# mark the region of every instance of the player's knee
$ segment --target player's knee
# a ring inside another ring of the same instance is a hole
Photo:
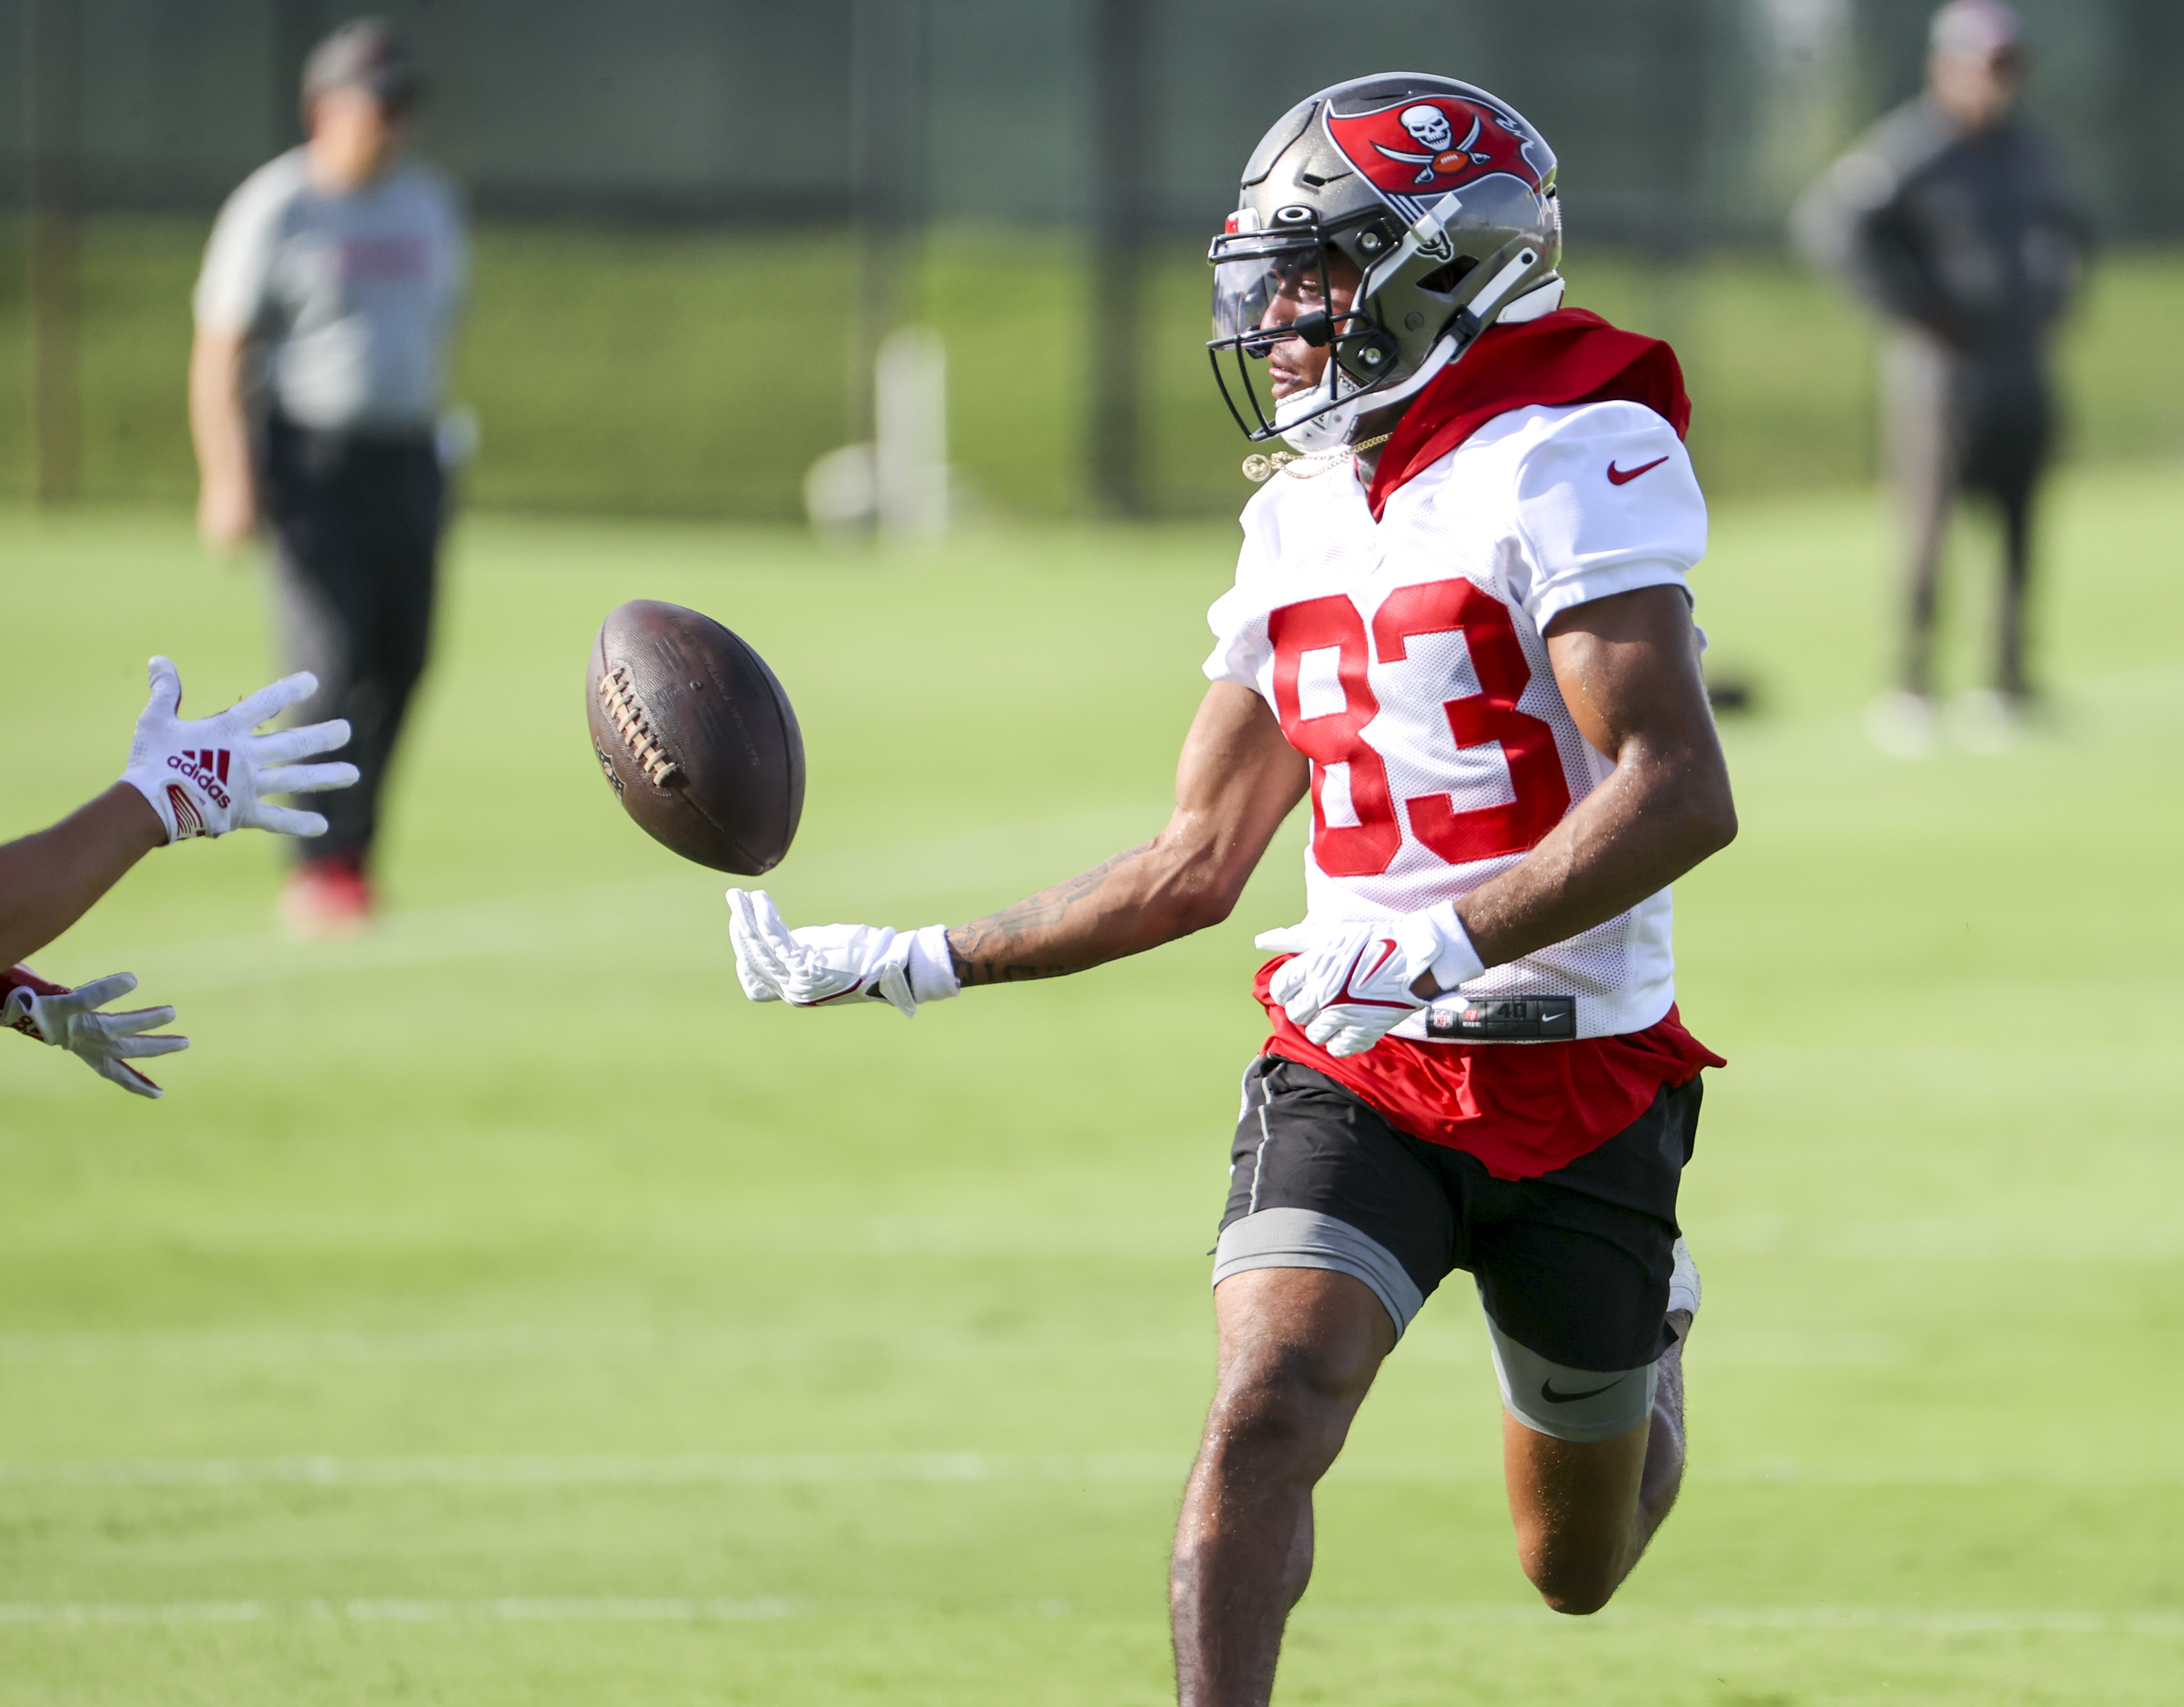
[[[1530,1554],[1523,1559],[1525,1574],[1550,1610],[1563,1615],[1587,1616],[1603,1610],[1612,1599],[1621,1578],[1616,1562],[1602,1558],[1573,1557],[1558,1554],[1550,1556]]]
[[[1224,1375],[1207,1427],[1209,1449],[1222,1459],[1251,1460],[1263,1467],[1317,1476],[1333,1458],[1365,1388],[1339,1363],[1301,1348],[1283,1347],[1239,1357]]]
[[[1604,1610],[1614,1593],[1614,1585],[1607,1583],[1585,1583],[1566,1588],[1557,1584],[1539,1587],[1542,1599],[1550,1610],[1560,1615],[1573,1616],[1588,1616]]]

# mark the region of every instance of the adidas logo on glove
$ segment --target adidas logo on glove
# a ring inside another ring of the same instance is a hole
[[[187,749],[167,757],[166,765],[199,787],[216,803],[225,809],[233,803],[223,786],[228,778],[231,759],[229,749]]]
[[[257,727],[316,692],[316,677],[303,671],[258,692],[210,719],[186,721],[178,716],[182,687],[173,661],[159,656],[149,664],[151,697],[137,725],[123,781],[139,791],[159,818],[169,842],[222,835],[236,828],[254,827],[308,838],[326,833],[326,820],[318,813],[270,804],[263,797],[350,787],[359,779],[356,767],[345,762],[297,763],[345,744],[352,731],[341,718],[259,736]]]

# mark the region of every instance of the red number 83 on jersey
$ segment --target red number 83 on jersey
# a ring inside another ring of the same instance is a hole
[[[1506,607],[1467,579],[1398,588],[1382,603],[1373,618],[1369,648],[1364,621],[1347,596],[1329,596],[1277,609],[1268,619],[1277,715],[1286,739],[1312,761],[1312,853],[1321,870],[1331,876],[1367,876],[1387,870],[1403,840],[1384,758],[1363,737],[1381,708],[1368,680],[1368,664],[1403,660],[1409,640],[1427,634],[1461,633],[1481,690],[1444,703],[1443,709],[1457,748],[1497,744],[1507,766],[1515,797],[1511,802],[1457,811],[1448,792],[1411,796],[1401,802],[1415,839],[1445,860],[1459,865],[1529,849],[1561,819],[1571,801],[1552,729],[1546,722],[1515,709],[1531,674]],[[1343,704],[1339,711],[1304,716],[1298,685],[1303,653],[1334,650]],[[1346,765],[1355,826],[1328,825],[1321,796],[1326,766]]]

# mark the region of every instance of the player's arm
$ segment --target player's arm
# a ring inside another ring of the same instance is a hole
[[[1619,915],[1673,881],[1733,839],[1736,826],[1730,786],[1699,670],[1696,632],[1683,592],[1664,585],[1611,596],[1563,612],[1545,631],[1552,670],[1584,738],[1614,764],[1613,770],[1515,865],[1462,898],[1398,920],[1264,933],[1260,946],[1295,954],[1276,971],[1270,992],[1308,1037],[1340,1056],[1362,1053],[1419,1006],[1492,968],[1578,935]]]
[[[257,493],[250,458],[244,400],[245,338],[241,333],[199,328],[193,339],[188,375],[189,421],[200,475],[198,522],[201,537],[215,549],[230,550],[248,542],[257,525]]]
[[[1260,697],[1231,683],[1215,683],[1206,693],[1185,741],[1177,772],[1177,805],[1167,826],[1153,838],[1009,908],[961,926],[900,933],[881,927],[838,925],[789,931],[764,892],[728,892],[739,979],[751,998],[811,1005],[886,998],[905,1012],[965,987],[1067,975],[1156,947],[1225,920],[1276,831],[1306,787],[1307,764],[1289,744]]]
[[[1167,826],[1154,838],[1000,912],[950,930],[946,936],[953,970],[965,987],[1068,974],[1158,946],[1227,919],[1273,837],[1306,788],[1307,763],[1288,742],[1263,698],[1240,686],[1217,682],[1210,688],[1186,738],[1178,768],[1175,809]]]
[[[1586,742],[1614,763],[1614,770],[1515,866],[1464,897],[1454,908],[1485,965],[1502,965],[1602,924],[1664,887],[1734,840],[1737,825],[1727,770],[1704,690],[1690,605],[1679,588],[1655,586],[1576,606],[1554,619],[1545,633],[1550,661],[1562,694]]]
[[[133,975],[120,972],[73,990],[41,978],[19,961],[60,935],[148,852],[170,842],[250,826],[303,836],[323,834],[326,821],[319,814],[270,804],[261,795],[348,787],[359,775],[348,763],[295,764],[346,743],[351,731],[343,719],[259,736],[257,726],[315,691],[316,679],[305,671],[269,687],[209,719],[181,720],[181,683],[172,661],[157,656],[150,661],[150,698],[136,725],[126,769],[119,782],[54,826],[0,846],[0,1025],[77,1054],[103,1076],[139,1095],[157,1098],[160,1088],[131,1062],[187,1048],[187,1037],[143,1035],[175,1018],[169,1006],[113,1014],[99,1010],[136,987]]]
[[[22,961],[64,931],[147,854],[168,842],[166,829],[142,793],[125,782],[118,782],[55,825],[0,846],[0,968]]]

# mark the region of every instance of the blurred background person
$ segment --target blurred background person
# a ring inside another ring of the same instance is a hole
[[[1893,327],[1882,359],[1882,444],[1908,532],[1897,685],[1872,706],[1869,727],[1880,747],[1903,757],[1930,753],[1936,742],[1934,653],[1942,559],[1956,495],[1961,489],[1992,500],[2001,514],[2003,559],[1989,687],[1963,696],[1960,732],[1970,744],[1991,749],[2006,745],[2034,695],[2025,656],[2033,498],[2050,449],[2054,422],[2047,348],[2079,275],[2087,225],[2046,141],[2013,110],[2027,70],[2017,16],[1997,0],[1953,0],[1933,14],[1924,92],[1881,120],[1805,196],[1795,219],[1806,252],[1843,276]]]
[[[242,545],[263,519],[272,534],[281,640],[290,667],[314,670],[321,686],[298,717],[347,719],[360,784],[329,803],[324,833],[298,839],[281,909],[292,928],[309,935],[359,929],[374,910],[370,862],[386,772],[429,648],[444,492],[435,436],[445,350],[465,275],[465,238],[459,204],[440,175],[402,153],[421,81],[413,57],[381,20],[361,18],[336,30],[307,58],[301,94],[308,140],[254,172],[225,203],[208,247],[194,301],[197,329],[190,366],[190,417],[200,473],[199,531],[215,549]]]

